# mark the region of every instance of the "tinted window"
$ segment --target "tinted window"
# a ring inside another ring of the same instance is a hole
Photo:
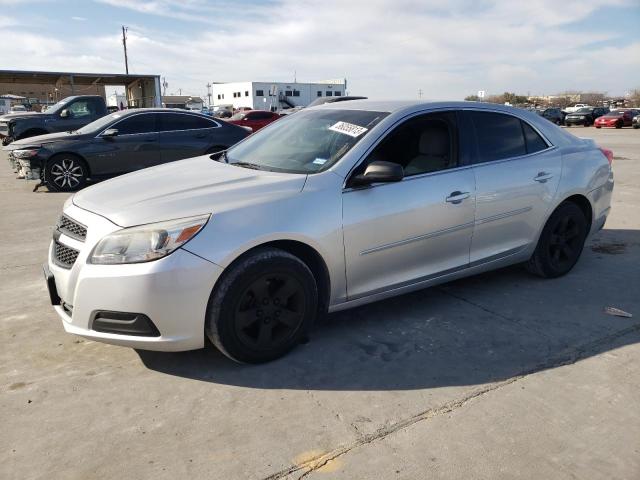
[[[457,155],[456,121],[454,112],[422,115],[409,120],[398,127],[376,148],[359,169],[363,171],[371,161],[386,161],[400,164],[404,169],[406,176],[416,175],[448,169],[458,166]]]
[[[215,126],[213,122],[205,118],[195,115],[171,113],[161,115],[162,123],[161,131],[182,130],[186,130],[207,128],[211,128]]]
[[[121,121],[114,126],[118,131],[118,135],[124,135],[155,132],[157,130],[156,123],[156,115],[150,114],[140,114],[138,115],[134,115]]]
[[[523,155],[526,154],[526,146],[521,123],[519,119],[509,115],[486,112],[470,112],[470,116],[475,127],[479,157],[478,162],[485,162]]]
[[[527,153],[534,153],[543,150],[547,148],[547,144],[540,136],[530,125],[525,122],[522,122],[522,127],[525,135],[526,143]]]

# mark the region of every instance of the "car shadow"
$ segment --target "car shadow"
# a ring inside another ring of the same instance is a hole
[[[558,279],[546,280],[533,277],[518,266],[510,267],[329,315],[315,326],[310,343],[300,346],[284,358],[264,365],[239,365],[228,359],[211,346],[202,350],[178,353],[137,351],[144,365],[158,372],[206,382],[265,389],[341,390],[408,390],[460,385],[482,384],[509,378],[525,373],[555,367],[576,359],[588,357],[627,344],[639,342],[640,284],[635,266],[640,263],[640,232],[635,230],[604,230],[590,240],[580,261],[569,275]],[[606,305],[635,312],[636,318],[613,317],[604,313]]]

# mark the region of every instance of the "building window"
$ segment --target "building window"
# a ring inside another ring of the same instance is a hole
[[[218,101],[219,100],[221,99],[221,95],[219,93],[217,96]]]
[[[322,91],[317,91],[317,97],[322,97]]]
[[[300,95],[300,91],[296,90],[293,90],[293,96],[295,97],[299,97]]]
[[[249,95],[249,91],[245,91],[245,97],[248,97]]]
[[[238,98],[241,97],[241,92],[237,92],[237,96]]]
[[[290,90],[286,90],[285,92],[285,96],[287,97],[291,97],[292,95],[292,91]]]
[[[325,96],[330,97],[334,94],[333,93],[332,91],[326,91],[325,94]]]
[[[334,94],[334,96],[341,96],[341,92],[339,91],[335,91]]]
[[[256,96],[262,96],[260,97],[264,96],[264,91],[262,90],[256,90]]]

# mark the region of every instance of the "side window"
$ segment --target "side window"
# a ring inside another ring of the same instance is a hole
[[[546,143],[540,136],[530,125],[525,122],[522,122],[522,128],[525,136],[527,153],[534,153],[548,148]]]
[[[458,158],[456,117],[454,112],[445,112],[418,116],[408,120],[393,131],[373,151],[362,166],[362,170],[373,161],[386,161],[400,164],[404,169],[406,177],[453,168],[458,165]]]
[[[79,118],[88,117],[94,114],[93,109],[94,105],[90,101],[86,100],[78,100],[80,101],[73,102],[67,109],[70,114],[71,118]]]
[[[195,115],[174,113],[161,114],[162,124],[161,131],[173,131],[188,130],[206,128],[211,128],[215,126],[213,122],[207,119]]]
[[[473,111],[469,113],[475,128],[479,157],[478,162],[480,163],[503,159],[523,155],[527,153],[524,135],[520,120],[517,118],[509,115],[490,112],[481,112]]]
[[[118,135],[125,135],[145,133],[155,132],[157,130],[155,119],[156,115],[150,114],[140,114],[138,115],[134,115],[121,121],[114,126],[118,131]]]

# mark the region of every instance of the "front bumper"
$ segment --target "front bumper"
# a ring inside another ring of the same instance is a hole
[[[204,325],[208,300],[215,283],[222,272],[222,268],[182,249],[177,250],[168,256],[152,262],[122,265],[95,265],[87,263],[87,259],[95,244],[105,235],[120,228],[107,220],[72,205],[64,211],[67,216],[87,226],[87,239],[82,242],[62,234],[57,241],[80,252],[72,267],[68,269],[56,263],[53,258],[54,241],[50,246],[47,266],[54,278],[56,294],[60,297],[60,303],[54,306],[66,331],[96,341],[148,350],[178,351],[202,348],[204,344]],[[117,312],[130,312],[148,317],[159,332],[158,336],[129,335],[97,331],[92,327],[98,311]]]
[[[570,118],[566,117],[564,121],[566,125],[583,125],[586,123],[590,123],[589,119],[585,118],[579,119],[581,118]]]

